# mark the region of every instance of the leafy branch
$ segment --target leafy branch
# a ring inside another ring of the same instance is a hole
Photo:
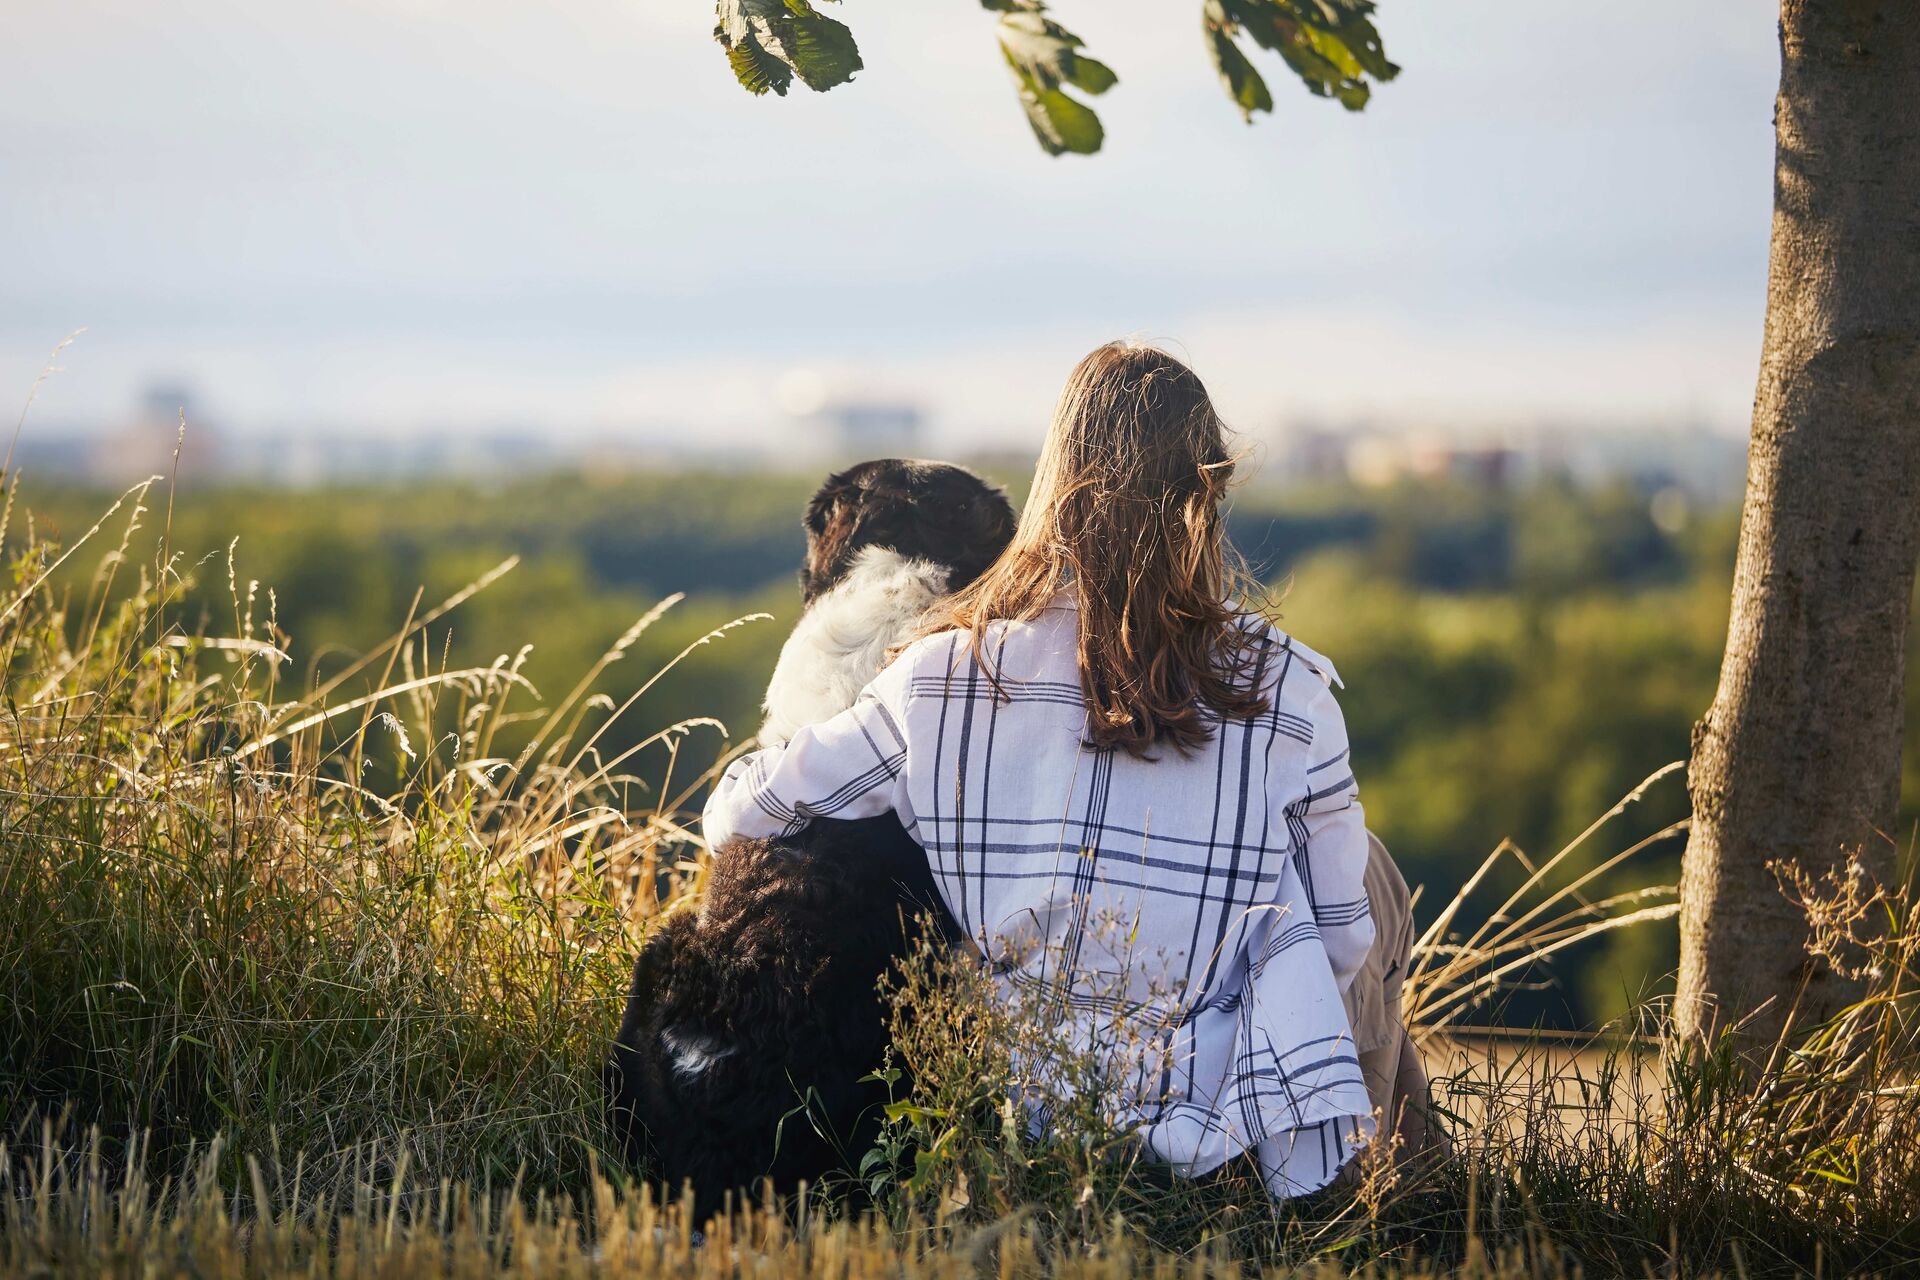
[[[756,96],[770,91],[784,97],[796,74],[812,90],[822,92],[848,81],[863,67],[852,33],[845,25],[822,15],[806,0],[718,0],[716,34],[741,85]]]
[[[1237,42],[1242,33],[1261,49],[1276,52],[1314,95],[1334,98],[1351,111],[1363,110],[1372,92],[1367,78],[1382,82],[1393,79],[1400,69],[1386,58],[1380,36],[1372,23],[1373,0],[1204,0],[1203,23],[1209,51],[1229,95],[1250,123],[1254,112],[1272,112],[1273,100],[1264,80]]]
[[[1104,129],[1096,113],[1063,90],[1068,85],[1090,95],[1100,95],[1117,83],[1117,75],[1103,63],[1081,53],[1082,39],[1045,15],[1046,5],[1042,0],[981,0],[982,8],[999,12],[999,42],[1016,84],[1016,90],[1040,146],[1050,155],[1096,153],[1104,141]]]
[[[1208,52],[1230,98],[1250,123],[1255,113],[1273,111],[1272,91],[1240,42],[1277,54],[1313,95],[1337,100],[1350,111],[1363,110],[1375,84],[1393,79],[1400,69],[1388,59],[1371,17],[1375,0],[1202,0],[1202,24]],[[1091,97],[1103,94],[1119,81],[1111,67],[1083,53],[1083,39],[1049,16],[1047,0],[979,0],[983,9],[997,14],[999,42],[1020,102],[1040,145],[1049,155],[1096,153],[1104,142],[1104,129],[1096,113],[1068,89]],[[822,92],[850,80],[864,66],[850,29],[819,12],[809,0],[718,0],[716,34],[741,85],[751,93],[784,95],[796,76],[811,89]]]

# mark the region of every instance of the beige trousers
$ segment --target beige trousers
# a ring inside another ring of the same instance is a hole
[[[1381,1135],[1396,1134],[1403,1154],[1422,1153],[1444,1141],[1430,1117],[1428,1079],[1404,1023],[1401,992],[1410,964],[1414,934],[1408,886],[1381,841],[1369,831],[1369,854],[1363,880],[1375,926],[1375,941],[1346,994],[1345,1001],[1369,1098],[1381,1120]]]

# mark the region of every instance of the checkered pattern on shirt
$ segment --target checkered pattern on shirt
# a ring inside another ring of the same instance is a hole
[[[990,680],[963,633],[935,636],[912,645],[840,716],[803,729],[786,746],[741,758],[724,775],[706,809],[706,834],[717,850],[736,835],[794,834],[813,817],[866,817],[893,810],[923,847],[950,911],[992,958],[1008,995],[1046,993],[1093,1042],[1120,1016],[1149,1031],[1156,1067],[1137,1083],[1140,1134],[1155,1155],[1198,1175],[1249,1149],[1259,1155],[1277,1194],[1296,1194],[1327,1182],[1372,1120],[1339,992],[1362,962],[1373,935],[1362,878],[1368,846],[1329,664],[1263,620],[1247,617],[1252,679],[1270,695],[1263,714],[1214,724],[1211,742],[1188,758],[1168,749],[1151,761],[1086,746],[1073,607],[1053,607],[1032,622],[993,624],[982,640]]]

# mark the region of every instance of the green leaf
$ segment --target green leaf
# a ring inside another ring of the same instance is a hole
[[[1371,98],[1372,83],[1394,79],[1400,69],[1386,58],[1381,38],[1371,22],[1374,0],[1204,0],[1203,23],[1215,64],[1229,95],[1249,120],[1253,111],[1272,109],[1263,83],[1256,88],[1247,77],[1259,78],[1236,41],[1243,34],[1263,49],[1277,53],[1313,95],[1335,99],[1349,110],[1362,110]],[[1265,97],[1266,106],[1249,105]]]
[[[1057,89],[1040,89],[1016,75],[1018,95],[1037,140],[1048,155],[1077,154],[1094,154],[1104,142],[1104,128],[1095,112]]]
[[[1264,79],[1234,41],[1223,23],[1216,21],[1217,4],[1210,3],[1206,6],[1204,21],[1210,55],[1230,97],[1241,110],[1244,119],[1250,123],[1255,112],[1272,112],[1273,99]]]
[[[1303,24],[1299,30],[1300,38],[1339,76],[1345,79],[1357,79],[1365,75],[1364,70],[1354,53],[1341,38],[1333,33]]]
[[[1015,80],[1017,94],[1040,145],[1049,155],[1090,154],[1100,149],[1105,133],[1096,112],[1064,91],[1068,86],[1090,95],[1099,95],[1116,85],[1118,77],[1108,66],[1080,52],[1082,39],[1044,15],[1045,5],[1035,0],[981,0],[984,7],[1001,12],[999,36],[1003,54]]]
[[[777,95],[784,96],[791,83],[793,76],[791,69],[763,47],[758,40],[750,34],[726,49],[726,55],[739,83],[756,96],[763,95],[770,90]]]
[[[822,92],[850,80],[863,65],[851,31],[843,24],[813,12],[799,0],[788,0],[789,9],[798,3],[806,12],[805,16],[796,16],[792,40],[793,66],[804,83],[812,90]]]
[[[796,75],[811,89],[822,92],[850,80],[864,66],[849,28],[821,14],[806,0],[718,0],[715,36],[724,49],[739,83],[756,96],[770,91],[783,97]]]

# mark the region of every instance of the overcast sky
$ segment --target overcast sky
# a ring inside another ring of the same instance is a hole
[[[779,423],[778,387],[806,370],[844,394],[908,395],[928,405],[942,435],[1031,436],[1074,358],[1113,334],[1163,339],[1188,355],[1241,426],[1257,430],[1285,417],[1741,425],[1751,400],[1764,298],[1776,57],[1772,5],[1753,0],[1544,3],[1539,0],[1382,0],[1379,24],[1403,73],[1359,116],[1312,98],[1267,57],[1277,112],[1246,128],[1218,89],[1198,35],[1198,0],[1062,0],[1055,9],[1121,77],[1099,105],[1109,136],[1103,155],[1048,160],[1033,143],[995,49],[992,20],[970,0],[845,0],[868,69],[836,92],[754,100],[732,83],[704,0],[0,0],[0,396],[22,397],[53,343],[88,325],[35,411],[50,423],[124,411],[153,378],[185,380],[229,430],[327,422],[396,431],[469,424],[745,438]]]

